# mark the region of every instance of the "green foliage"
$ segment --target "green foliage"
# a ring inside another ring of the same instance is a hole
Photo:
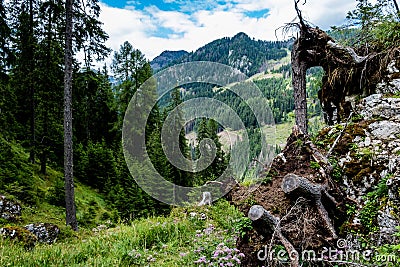
[[[373,232],[378,230],[377,224],[376,220],[380,206],[380,199],[388,195],[388,189],[386,183],[387,179],[389,179],[390,175],[387,175],[386,177],[380,180],[377,186],[374,191],[369,192],[366,196],[366,201],[364,206],[359,213],[359,217],[362,224],[368,232]]]
[[[343,171],[341,167],[339,166],[338,161],[338,160],[333,157],[331,157],[328,159],[330,163],[331,164],[333,169],[331,174],[335,181],[341,181],[342,175],[343,175]]]
[[[290,45],[290,42],[272,42],[252,39],[244,33],[239,33],[231,38],[226,38],[218,39],[200,48],[194,52],[192,52],[176,61],[172,62],[172,64],[182,63],[190,61],[210,61],[225,64],[238,69],[243,73],[249,76],[256,74],[262,68],[267,60],[278,60],[287,56],[287,52],[286,48]]]
[[[319,163],[314,161],[310,161],[310,167],[314,169],[318,169],[317,170],[321,168],[320,164]]]
[[[252,222],[249,218],[245,217],[241,218],[240,218],[235,222],[234,227],[235,230],[242,239],[246,233],[253,228],[252,226]]]
[[[380,0],[373,3],[366,0],[357,0],[357,7],[355,10],[348,12],[347,18],[350,22],[343,27],[339,27],[334,28],[334,35],[341,37],[343,37],[338,39],[346,44],[344,45],[354,45],[361,51],[365,52],[372,48],[372,49],[380,51],[399,46],[400,40],[398,31],[400,23],[398,19],[398,13],[391,0]]]
[[[353,205],[346,204],[346,214],[349,216],[355,215],[356,213],[356,207],[357,206]]]
[[[65,192],[64,181],[63,177],[57,176],[59,177],[55,177],[55,180],[52,186],[48,188],[48,190],[46,194],[46,199],[48,203],[56,206],[65,207]]]

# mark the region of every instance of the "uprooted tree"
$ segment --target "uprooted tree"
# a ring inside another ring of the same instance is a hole
[[[295,117],[296,123],[303,133],[307,134],[307,112],[306,89],[306,71],[312,67],[321,66],[325,73],[322,81],[323,85],[319,93],[319,97],[324,113],[325,120],[329,124],[339,122],[345,118],[350,114],[351,104],[345,101],[345,96],[356,95],[361,95],[365,96],[373,93],[376,84],[380,81],[385,70],[383,66],[387,66],[397,49],[380,53],[372,52],[363,56],[358,55],[354,49],[350,47],[345,47],[337,43],[325,32],[317,27],[312,27],[303,19],[301,11],[298,6],[299,0],[294,0],[296,11],[300,22],[288,24],[285,29],[295,27],[299,29],[299,34],[293,46],[291,57],[292,73],[292,82],[294,90],[295,110]]]
[[[307,130],[306,72],[310,67],[320,66],[325,70],[321,89],[318,94],[324,113],[326,122],[330,124],[341,121],[345,118],[350,118],[353,113],[352,103],[345,97],[355,95],[366,96],[375,92],[377,85],[385,76],[389,63],[396,59],[400,62],[400,53],[397,47],[384,50],[359,50],[339,44],[325,32],[317,27],[312,27],[303,18],[298,5],[299,0],[294,0],[299,22],[288,24],[285,29],[295,27],[299,30],[299,34],[293,46],[292,55],[292,79],[295,95],[295,102],[296,124],[281,155],[275,158],[271,166],[275,177],[269,186],[259,193],[264,201],[258,201],[258,205],[249,206],[248,216],[253,222],[254,230],[258,233],[250,237],[260,238],[255,245],[262,244],[269,240],[269,252],[276,241],[282,244],[290,257],[290,267],[296,267],[300,266],[298,254],[291,254],[295,249],[314,248],[322,248],[322,243],[315,240],[305,240],[307,236],[312,236],[317,240],[320,236],[326,242],[335,241],[338,237],[334,224],[341,220],[331,214],[343,214],[343,208],[347,200],[331,177],[333,168],[327,159],[337,142],[338,138],[327,154],[321,153],[310,141]],[[269,266],[273,266],[273,259],[265,257]],[[314,168],[310,165],[313,160]],[[260,259],[256,259],[255,262],[259,263]]]

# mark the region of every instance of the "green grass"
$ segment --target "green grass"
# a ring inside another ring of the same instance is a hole
[[[32,250],[27,250],[17,242],[0,239],[0,266],[199,266],[195,262],[204,257],[205,261],[217,264],[218,259],[212,258],[213,252],[220,246],[226,246],[240,259],[239,252],[233,252],[235,241],[235,236],[243,232],[242,227],[250,227],[244,221],[244,216],[225,200],[219,200],[214,206],[183,208],[175,208],[168,217],[157,217],[133,221],[130,225],[119,224],[115,227],[95,233],[79,233],[63,241],[50,245],[38,245]]]

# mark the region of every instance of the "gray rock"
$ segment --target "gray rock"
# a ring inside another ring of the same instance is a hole
[[[9,200],[4,196],[0,195],[0,218],[2,218],[10,221],[14,221],[19,217],[21,216],[21,211],[22,209],[20,205]]]
[[[397,232],[396,228],[400,225],[399,224],[397,220],[390,214],[394,211],[391,207],[387,206],[386,207],[378,212],[378,217],[377,217],[380,230],[380,239],[378,243],[387,242],[391,239],[393,238],[393,234]]]
[[[391,120],[398,121],[397,117],[400,113],[400,98],[387,98],[380,94],[374,94],[367,97],[363,100],[358,108],[360,113],[365,119],[380,118]]]
[[[389,121],[379,121],[373,123],[369,125],[369,128],[374,136],[379,139],[383,139],[385,140],[393,138],[394,135],[399,134],[400,134],[400,123]]]
[[[38,242],[50,244],[54,243],[58,236],[60,232],[60,230],[57,225],[52,224],[48,223],[39,223],[37,224],[30,224],[25,226],[24,228],[36,236],[38,240]]]

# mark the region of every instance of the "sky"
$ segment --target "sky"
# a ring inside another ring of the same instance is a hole
[[[284,36],[278,30],[278,39],[275,31],[287,23],[294,21],[296,17],[293,0],[167,0],[100,0],[101,13],[100,19],[104,24],[103,28],[109,35],[108,46],[116,52],[124,41],[129,41],[136,48],[142,51],[147,59],[151,60],[165,50],[185,50],[189,52],[194,51],[200,47],[216,39],[224,37],[231,37],[240,32],[246,32],[252,39],[273,41],[291,37],[291,34]],[[347,12],[354,9],[356,5],[356,0],[307,0],[305,4],[302,0],[300,6],[303,13],[303,17],[313,24],[323,29],[328,29],[334,25],[341,25],[345,20]]]

